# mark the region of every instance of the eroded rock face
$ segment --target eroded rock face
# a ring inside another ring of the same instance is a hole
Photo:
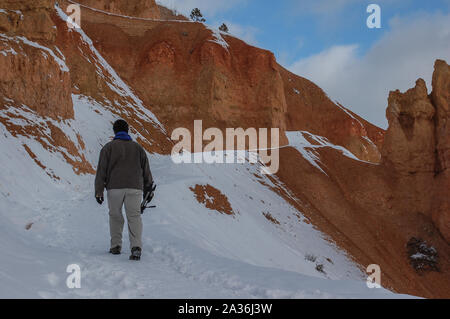
[[[434,202],[432,214],[433,220],[446,240],[450,243],[450,170],[450,102],[450,68],[445,61],[437,60],[435,66],[435,71],[433,75],[433,90],[431,98],[436,109],[435,124],[437,142],[436,147],[437,160],[436,161],[436,172],[435,195],[436,201]]]
[[[157,19],[161,19],[159,8],[154,0],[135,0],[131,1],[121,0],[79,0],[78,3],[97,9],[105,11],[116,14],[122,15],[142,18]]]
[[[71,96],[72,89],[70,75],[62,57],[55,46],[56,28],[51,18],[54,2],[49,0],[31,1],[0,0],[0,8],[4,8],[0,14],[0,75],[0,107],[6,103],[18,106],[24,105],[35,111],[42,116],[49,116],[53,118],[73,118],[73,106]]]
[[[450,131],[448,123],[450,116],[449,108],[450,76],[449,67],[445,61],[437,60],[433,77],[433,91],[429,96],[424,80],[420,79],[416,82],[416,86],[404,93],[397,91],[390,93],[387,114],[389,125],[382,151],[382,161],[385,166],[393,170],[397,184],[394,196],[396,202],[401,210],[419,212],[431,217],[445,239],[450,243],[450,175],[448,171],[450,155]]]
[[[209,29],[198,23],[187,23],[129,20],[108,17],[110,25],[103,23],[99,26],[99,20],[103,18],[100,14],[89,14],[86,9],[83,24],[84,31],[96,42],[101,53],[127,82],[132,86],[143,100],[166,126],[169,132],[179,127],[193,129],[194,120],[203,120],[203,126],[221,128],[280,127],[282,143],[288,140],[284,137],[286,106],[283,83],[274,55],[270,52],[253,47],[235,38],[223,36],[227,43],[220,42]],[[139,24],[144,31],[137,37],[134,28]],[[116,21],[125,27],[120,31],[113,23]],[[113,33],[114,37],[104,36]]]
[[[19,106],[24,105],[35,111],[42,116],[49,116],[54,119],[61,118],[73,118],[73,106],[71,96],[72,89],[70,76],[69,72],[63,70],[50,54],[32,46],[28,45],[21,41],[16,42],[17,37],[10,40],[6,40],[0,37],[0,50],[6,54],[0,54],[0,74],[2,75],[0,81],[0,107],[4,102],[13,101],[13,104]]]
[[[194,120],[203,120],[203,126],[223,129],[229,127],[257,127],[280,127],[281,145],[287,143],[284,130],[307,130],[327,138],[333,143],[344,146],[361,159],[379,163],[380,155],[378,148],[382,143],[384,131],[370,124],[331,101],[322,90],[307,80],[290,73],[279,65],[271,52],[251,46],[236,38],[224,35],[219,39],[201,24],[134,20],[111,16],[83,9],[83,29],[94,42],[101,53],[127,83],[131,85],[167,128],[169,132],[178,127],[192,128]]]
[[[435,120],[436,124],[437,152],[438,158],[438,165],[437,169],[440,173],[446,171],[450,166],[450,86],[450,69],[446,62],[441,60],[437,60],[435,66],[435,71],[433,75],[433,83],[432,81],[433,91],[430,97],[436,109],[436,116]]]
[[[21,35],[33,40],[41,40],[54,41],[56,36],[56,30],[50,16],[51,10],[53,9],[54,1],[50,0],[35,0],[31,1],[9,0],[0,0],[0,7],[5,11],[0,13],[0,32],[8,34]]]

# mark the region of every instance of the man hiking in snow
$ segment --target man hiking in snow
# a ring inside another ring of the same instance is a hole
[[[107,188],[107,195],[109,210],[109,217],[111,241],[111,246],[110,253],[114,255],[120,255],[122,246],[122,235],[124,224],[124,218],[122,214],[122,207],[125,205],[131,252],[130,260],[140,260],[142,248],[142,231],[141,208],[142,198],[152,191],[152,187],[153,181],[148,159],[145,151],[142,146],[132,140],[128,133],[129,127],[126,121],[122,120],[118,120],[114,123],[113,128],[115,135],[114,140],[108,143],[102,148],[99,159],[95,181],[95,195],[97,202],[101,205],[104,201],[104,189]]]

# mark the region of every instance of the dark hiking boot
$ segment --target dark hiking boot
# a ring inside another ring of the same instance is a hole
[[[109,252],[114,255],[120,255],[121,253],[121,246],[117,246],[112,248],[111,248]]]
[[[141,248],[137,247],[133,247],[131,251],[130,260],[134,260],[139,261],[141,257]]]

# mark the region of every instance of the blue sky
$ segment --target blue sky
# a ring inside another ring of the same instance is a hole
[[[199,7],[210,25],[218,27],[224,21],[230,28],[230,32],[251,44],[274,52],[280,64],[297,74],[310,79],[322,87],[333,100],[338,101],[370,121],[386,129],[385,111],[389,91],[399,89],[403,91],[413,86],[416,79],[422,76],[430,86],[434,60],[440,57],[450,63],[450,0],[375,0],[371,1],[357,0],[282,0],[278,1],[260,0],[160,0],[159,2],[186,14],[194,7]],[[366,12],[367,6],[372,3],[378,4],[381,8],[382,29],[369,29],[365,23],[370,14]]]
[[[450,1],[441,0],[421,1],[417,0],[387,1],[342,1],[337,0],[321,1],[282,0],[278,1],[260,0],[242,0],[236,5],[227,10],[219,10],[208,19],[211,24],[216,25],[223,21],[228,21],[249,29],[248,37],[257,45],[270,50],[274,52],[281,63],[288,65],[300,59],[317,53],[333,45],[359,43],[362,55],[377,40],[390,29],[388,23],[394,16],[408,16],[412,14],[424,12],[449,12]],[[382,29],[369,29],[366,25],[366,20],[369,15],[366,11],[367,6],[372,3],[378,3],[382,10]]]

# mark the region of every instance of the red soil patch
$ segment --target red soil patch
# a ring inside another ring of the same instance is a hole
[[[235,215],[230,203],[229,204],[228,198],[217,189],[208,184],[206,185],[196,185],[195,188],[190,187],[190,189],[195,195],[199,203],[204,204],[207,208],[218,211],[223,214],[230,215]]]

